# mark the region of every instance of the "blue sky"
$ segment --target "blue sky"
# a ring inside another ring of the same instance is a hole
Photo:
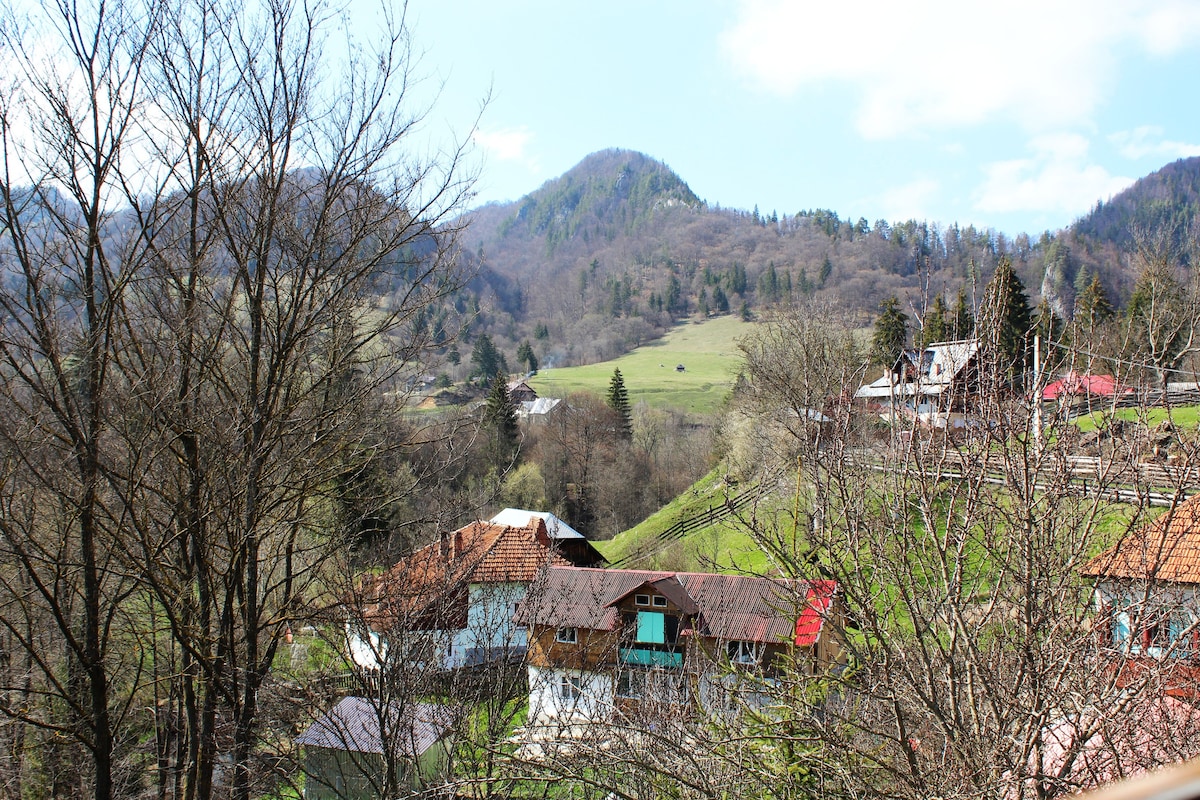
[[[526,0],[410,0],[408,13],[427,88],[442,87],[426,129],[433,135],[468,133],[484,96],[492,95],[474,132],[474,155],[481,167],[477,202],[515,200],[569,169],[590,153],[610,146],[638,150],[669,165],[709,204],[790,214],[808,208],[828,208],[849,219],[917,219],[991,227],[1010,235],[1061,229],[1135,180],[1178,158],[1200,154],[1200,108],[1193,83],[1200,74],[1200,2],[1109,0],[972,3],[953,1],[824,3],[753,0],[579,3]]]

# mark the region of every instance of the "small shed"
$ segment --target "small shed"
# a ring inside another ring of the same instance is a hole
[[[295,742],[304,747],[305,800],[366,800],[381,797],[386,787],[387,753],[394,754],[395,775],[392,788],[419,789],[437,783],[448,771],[456,711],[454,707],[424,703],[385,704],[365,697],[345,697],[300,735]]]

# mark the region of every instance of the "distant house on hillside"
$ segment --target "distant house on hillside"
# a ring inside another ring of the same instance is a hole
[[[538,399],[537,392],[523,380],[518,380],[507,383],[507,388],[511,401],[517,404],[534,401]]]
[[[539,398],[531,401],[523,401],[516,405],[519,419],[534,424],[545,422],[562,404],[562,400],[557,398]]]
[[[411,554],[384,573],[363,581],[347,627],[351,658],[362,668],[375,669],[398,657],[409,663],[450,670],[524,655],[526,643],[525,631],[512,623],[514,605],[525,597],[529,587],[549,566],[596,566],[605,560],[584,537],[552,514],[505,508],[493,521],[472,523]]]
[[[905,350],[892,367],[876,380],[859,388],[854,397],[867,402],[868,406],[890,422],[901,416],[912,418],[928,426],[942,428],[958,428],[967,425],[976,407],[979,394],[977,360],[980,342],[976,339],[934,343],[923,349]]]
[[[346,697],[303,732],[295,741],[304,748],[305,800],[370,800],[383,796],[388,787],[387,775],[389,761],[394,771],[391,789],[407,792],[438,784],[448,772],[454,729],[458,710],[453,707],[420,703],[380,705],[377,701],[361,697]]]
[[[1099,618],[1104,622],[1102,646],[1114,668],[1122,671],[1120,683],[1127,683],[1151,670],[1156,671],[1156,684],[1161,685],[1165,694],[1195,700],[1200,699],[1200,495],[1196,495],[1126,537],[1082,567],[1082,574],[1096,579],[1095,602]]]
[[[610,721],[616,715],[637,713],[648,707],[676,709],[670,713],[714,712],[726,706],[733,695],[753,704],[756,691],[772,681],[788,655],[788,663],[812,671],[827,669],[840,661],[841,603],[833,581],[803,582],[741,576],[650,571],[586,569],[556,566],[549,569],[542,590],[523,601],[516,618],[529,628],[529,725],[534,729],[560,730],[559,726]]]

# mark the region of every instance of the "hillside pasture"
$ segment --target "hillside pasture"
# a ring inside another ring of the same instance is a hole
[[[643,401],[652,408],[672,409],[699,414],[711,413],[717,410],[733,385],[741,360],[736,343],[755,327],[735,316],[722,316],[699,322],[681,322],[665,336],[613,360],[583,366],[546,369],[527,381],[542,397],[563,397],[576,392],[588,392],[602,396],[606,393],[614,368],[620,368],[632,405]]]

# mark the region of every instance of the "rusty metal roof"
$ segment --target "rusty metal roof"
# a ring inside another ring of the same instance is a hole
[[[702,573],[590,569],[558,566],[548,569],[544,581],[532,587],[518,614],[518,621],[529,624],[611,630],[619,623],[615,603],[646,584],[671,588],[673,593],[683,592],[693,603],[697,636],[764,643],[794,642],[803,645],[814,643],[819,633],[837,585],[830,581],[813,582]]]

